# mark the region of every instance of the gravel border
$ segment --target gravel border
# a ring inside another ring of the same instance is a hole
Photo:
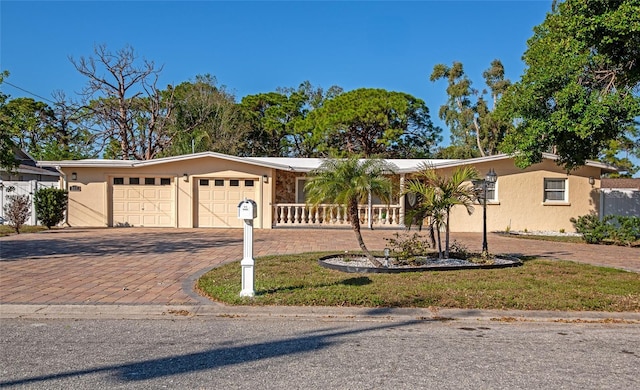
[[[492,269],[514,267],[520,266],[523,264],[518,258],[504,257],[497,257],[492,264],[486,264],[474,263],[466,260],[453,258],[433,260],[428,265],[422,266],[402,266],[376,267],[365,257],[358,255],[335,254],[321,257],[318,261],[319,265],[325,268],[337,270],[350,273],[394,273],[413,272],[436,271],[447,271],[469,269]],[[376,257],[384,264],[385,258]],[[344,259],[349,257],[349,261]]]

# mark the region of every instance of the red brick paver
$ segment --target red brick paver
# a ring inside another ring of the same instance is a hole
[[[198,302],[185,291],[184,284],[189,283],[195,274],[214,267],[222,263],[241,259],[243,230],[239,229],[123,229],[69,229],[33,234],[16,235],[0,238],[0,303],[43,304],[193,304]],[[488,239],[491,253],[508,253],[578,261],[640,272],[640,249],[632,248],[563,243],[508,238],[491,234]],[[315,251],[341,251],[359,249],[353,233],[350,229],[276,229],[254,231],[254,256]],[[384,238],[391,237],[395,231],[387,230],[364,231],[363,236],[370,250],[380,250],[386,245]],[[481,235],[474,233],[455,233],[451,237],[474,250],[480,250]]]

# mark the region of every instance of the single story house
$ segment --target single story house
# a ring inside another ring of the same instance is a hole
[[[306,158],[239,157],[210,152],[204,152],[144,161],[132,161],[93,159],[72,161],[41,161],[38,166],[55,168],[60,172],[63,188],[69,190],[68,225],[89,227],[126,226],[193,228],[239,228],[243,222],[237,218],[237,205],[246,198],[255,200],[259,209],[253,227],[264,229],[304,226],[349,226],[343,208],[333,205],[321,205],[313,209],[305,203],[304,185],[308,173],[322,164],[322,159]],[[472,164],[482,175],[492,168],[498,175],[496,186],[488,193],[487,224],[489,230],[574,230],[569,218],[598,211],[600,178],[603,173],[615,171],[614,167],[593,161],[568,174],[556,164],[557,156],[545,153],[543,161],[524,170],[516,167],[511,156],[501,155],[462,160],[412,160],[389,159],[397,169],[393,177],[400,189],[426,163],[446,175],[459,166]],[[370,218],[373,226],[398,228],[403,227],[404,215],[414,204],[416,198],[408,195],[395,198],[391,204],[375,204],[370,216],[367,205],[361,205],[361,221],[366,227]],[[460,207],[454,208],[450,224],[452,231],[482,231],[482,206],[478,205],[474,214],[470,216]]]

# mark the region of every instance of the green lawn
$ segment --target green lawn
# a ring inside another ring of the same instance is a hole
[[[20,233],[33,233],[42,231],[48,229],[44,226],[36,225],[35,226],[29,225],[25,225],[20,228]],[[6,225],[0,225],[0,237],[5,236],[11,235],[12,234],[16,234],[14,229],[9,226],[5,224]]]
[[[564,261],[526,259],[522,267],[495,269],[423,272],[394,274],[350,274],[324,268],[317,265],[317,259],[324,254],[314,253],[295,255],[269,256],[256,259],[255,274],[256,297],[252,298],[240,298],[241,282],[241,269],[238,262],[225,265],[208,272],[198,282],[198,288],[214,300],[236,305],[354,306],[372,307],[425,307],[454,308],[544,310],[595,311],[640,311],[640,274]]]

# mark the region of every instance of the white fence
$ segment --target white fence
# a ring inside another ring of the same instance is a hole
[[[39,189],[44,187],[55,188],[59,188],[59,181],[51,182],[47,182],[32,180],[30,181],[3,181],[0,185],[0,224],[6,223],[4,216],[5,214],[5,206],[8,205],[10,201],[9,196],[14,195],[28,195],[31,201],[30,212],[31,210],[30,217],[26,223],[28,225],[36,225],[37,221],[35,213],[34,199],[33,194]]]
[[[274,206],[274,217],[273,226],[311,226],[315,225],[322,226],[330,226],[349,225],[350,223],[345,206],[326,204],[321,204],[315,207],[306,204],[292,203],[281,203]],[[394,227],[401,226],[400,205],[373,205],[372,210],[371,217],[373,225],[379,227],[383,226]],[[358,210],[358,215],[362,226],[368,226],[370,218],[367,205],[359,205]]]
[[[601,194],[601,216],[603,217],[609,215],[634,216],[640,216],[640,191],[634,190],[610,189],[602,189]]]

